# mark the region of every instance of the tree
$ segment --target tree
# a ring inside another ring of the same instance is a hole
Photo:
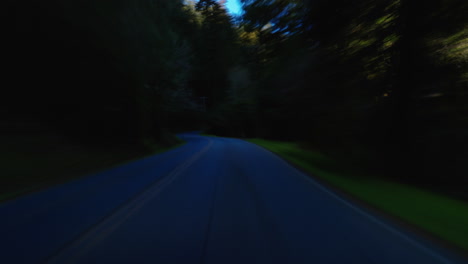
[[[18,42],[13,45],[18,55],[15,61],[28,62],[26,67],[16,68],[15,74],[26,80],[20,84],[22,93],[28,95],[19,109],[29,115],[48,123],[77,140],[92,144],[106,142],[131,142],[136,144],[149,137],[159,141],[161,137],[161,131],[167,129],[164,119],[171,91],[188,89],[187,81],[191,71],[191,53],[193,41],[184,35],[191,27],[191,15],[183,10],[182,1],[171,1],[167,2],[141,0],[129,1],[84,1],[70,0],[66,1],[53,1],[39,4],[35,1],[12,3],[14,9],[15,35],[9,38]]]
[[[197,71],[194,75],[193,80],[196,87],[196,94],[200,96],[204,96],[208,97],[209,106],[213,107],[221,103],[226,96],[226,91],[229,84],[227,75],[230,67],[235,64],[236,56],[236,36],[228,15],[219,3],[213,0],[200,0],[196,5],[196,10],[201,14],[203,21],[201,27],[201,38],[198,43],[197,50]]]

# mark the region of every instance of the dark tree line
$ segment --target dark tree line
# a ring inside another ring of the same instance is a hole
[[[231,18],[222,3],[214,0],[187,1],[125,0],[102,1],[80,0],[26,1],[7,1],[4,13],[9,23],[4,32],[6,76],[1,110],[7,117],[3,120],[36,119],[79,141],[91,144],[127,142],[135,145],[151,142],[173,142],[172,133],[190,129],[205,129],[221,135],[244,137],[260,137],[298,141],[349,163],[407,181],[425,182],[434,185],[441,183],[454,187],[466,185],[468,172],[468,50],[468,5],[465,0],[431,0],[420,3],[410,0],[242,0],[244,11],[242,18]]]
[[[11,24],[4,35],[8,46],[5,51],[8,73],[4,82],[8,93],[2,105],[2,113],[13,123],[20,119],[37,120],[78,141],[88,144],[115,144],[121,142],[140,144],[144,142],[175,142],[170,132],[199,127],[198,122],[202,120],[206,103],[210,108],[222,101],[227,85],[227,71],[235,59],[235,32],[225,10],[217,1],[199,1],[195,7],[195,2],[144,0],[91,1],[85,0],[45,1],[7,1],[5,12]]]
[[[358,1],[348,0],[329,1],[321,0],[296,1],[292,0],[270,0],[256,1],[244,0],[244,28],[256,35],[255,51],[249,63],[258,83],[256,87],[257,115],[261,124],[257,133],[262,136],[280,139],[301,140],[336,157],[362,167],[373,167],[382,173],[404,180],[433,185],[443,184],[454,187],[467,183],[468,135],[468,101],[467,54],[468,32],[467,1],[451,0],[436,0],[419,3],[415,1],[375,0]]]

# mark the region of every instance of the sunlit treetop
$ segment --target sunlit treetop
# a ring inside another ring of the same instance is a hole
[[[307,6],[304,1],[294,0],[262,0],[258,1],[250,0],[241,0],[244,6],[245,12],[243,18],[245,23],[246,23],[253,28],[261,29],[268,25],[272,26],[272,31],[282,33],[292,34],[293,33],[301,30],[304,26],[304,15],[307,10]]]

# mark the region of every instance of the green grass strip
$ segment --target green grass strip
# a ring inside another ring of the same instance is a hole
[[[249,141],[265,148],[275,153],[296,165],[344,191],[383,211],[402,219],[462,248],[468,251],[468,204],[461,201],[456,200],[410,186],[401,184],[377,177],[373,178],[358,178],[342,172],[338,173],[328,169],[323,169],[330,165],[332,161],[319,153],[303,150],[295,143],[271,141],[260,139],[250,139]]]

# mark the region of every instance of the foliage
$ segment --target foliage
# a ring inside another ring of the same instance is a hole
[[[25,6],[23,2],[12,4],[12,8],[16,10],[16,27],[15,34],[17,43],[18,61],[29,61],[28,66],[21,71],[16,68],[14,74],[28,77],[19,90],[27,90],[28,96],[21,101],[24,103],[8,106],[13,112],[31,116],[53,125],[58,129],[80,141],[95,144],[105,141],[116,142],[122,141],[141,142],[146,138],[161,140],[167,129],[167,113],[195,107],[188,82],[192,72],[194,39],[188,32],[194,31],[196,27],[194,14],[185,9],[181,1],[162,2],[151,0],[116,1],[68,1],[53,1],[39,4],[34,1]]]
[[[150,0],[114,1],[69,0],[42,2],[30,0],[26,2],[7,1],[8,17],[15,25],[6,29],[7,63],[12,72],[6,76],[13,85],[9,90],[15,100],[4,101],[2,111],[18,117],[24,116],[33,117],[47,123],[78,141],[91,144],[123,142],[167,141],[169,132],[211,126],[213,131],[233,136],[259,136],[278,139],[298,139],[341,159],[349,159],[356,164],[380,170],[384,168],[389,175],[400,175],[401,180],[430,182],[414,175],[431,174],[431,184],[436,185],[446,180],[441,176],[448,167],[455,187],[467,181],[468,168],[463,162],[468,156],[468,109],[467,16],[468,4],[462,0],[428,0],[422,5],[410,0],[259,0],[241,0],[245,11],[242,19],[235,20],[228,15],[222,1],[209,0],[165,1]],[[419,173],[400,174],[403,169]]]
[[[458,186],[467,181],[468,169],[461,160],[468,158],[467,129],[467,67],[465,56],[466,28],[468,21],[465,15],[468,7],[464,1],[453,0],[439,1],[428,1],[422,6],[413,1],[386,0],[344,1],[309,0],[305,1],[283,0],[267,0],[257,1],[243,0],[245,12],[242,29],[256,37],[254,43],[243,31],[241,36],[249,53],[249,62],[253,69],[257,121],[260,125],[256,135],[269,138],[305,140],[315,147],[338,158],[378,170],[385,170],[388,175],[407,182],[415,182],[421,185]]]

